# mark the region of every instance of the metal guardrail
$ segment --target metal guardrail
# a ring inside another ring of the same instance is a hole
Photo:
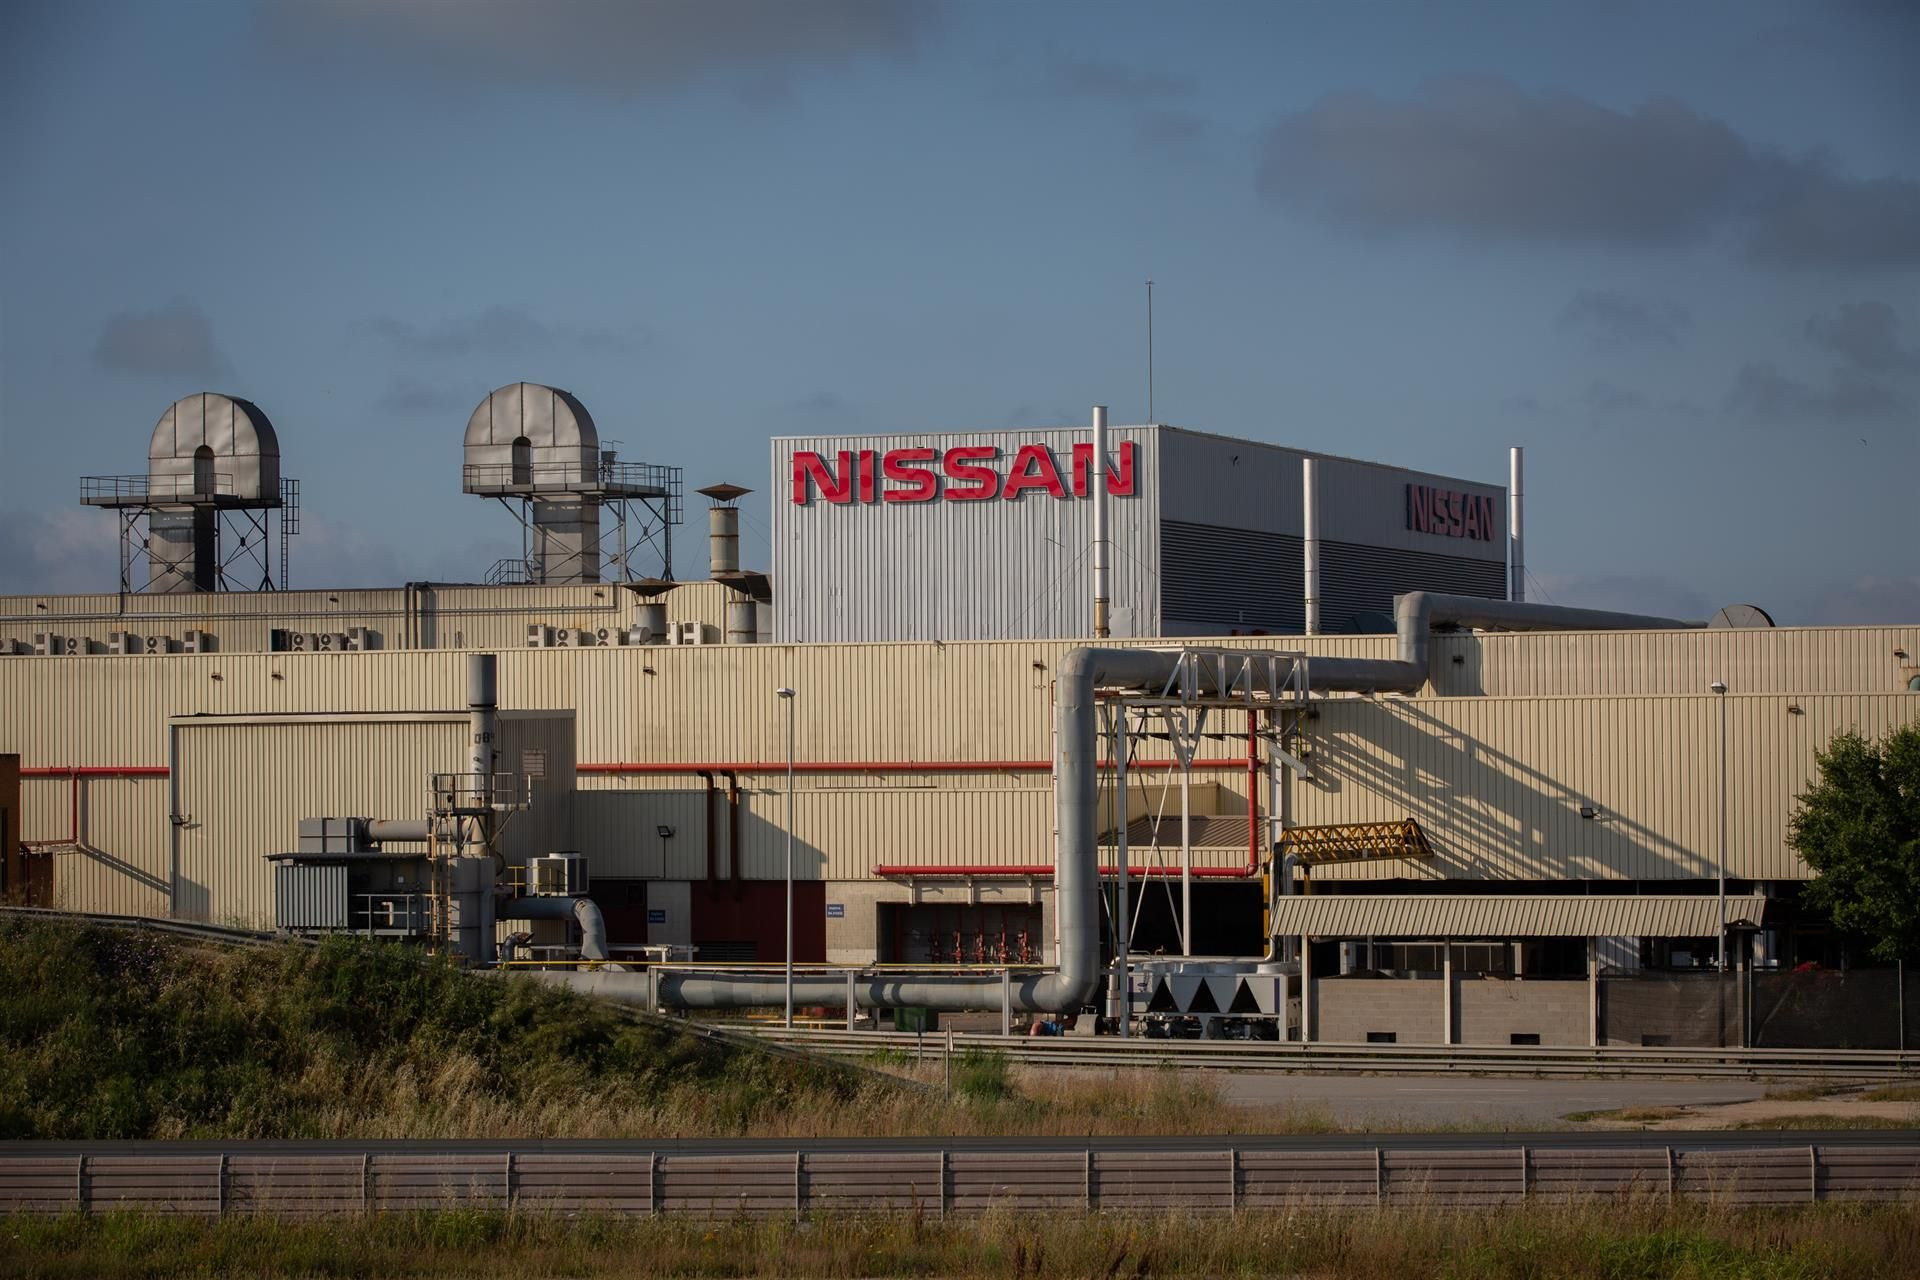
[[[1920,1073],[1920,1052],[1823,1049],[1787,1050],[1709,1048],[1434,1046],[1240,1041],[1191,1041],[1109,1037],[1031,1037],[952,1031],[918,1038],[909,1033],[751,1028],[753,1036],[826,1055],[860,1059],[885,1051],[916,1053],[991,1050],[1021,1064],[1093,1067],[1180,1067],[1241,1071],[1394,1073],[1553,1076],[1710,1076],[1755,1079],[1791,1077],[1843,1080],[1892,1080]]]
[[[282,935],[271,932],[154,917],[64,911],[56,909],[12,906],[0,906],[0,918],[15,917],[102,927],[149,931],[231,945],[266,946],[289,943],[309,944],[314,940],[296,935]]]
[[[1601,1199],[1702,1200],[1738,1206],[1920,1199],[1920,1147],[1870,1145],[1713,1149],[1650,1145],[1585,1149],[1518,1145],[1449,1149],[1382,1146],[1333,1150],[1203,1147],[1185,1151],[958,1149],[844,1151],[571,1153],[534,1150],[444,1153],[0,1155],[0,1214],[124,1211],[207,1218],[241,1215],[311,1217],[442,1209],[703,1217],[804,1217],[817,1213],[915,1212],[937,1217],[987,1212],[1229,1212],[1398,1206],[1468,1209]]]

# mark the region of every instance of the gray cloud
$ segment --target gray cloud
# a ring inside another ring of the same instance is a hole
[[[1648,409],[1649,401],[1643,393],[1623,387],[1605,379],[1594,379],[1580,395],[1579,403],[1595,415],[1608,416],[1637,413]]]
[[[1869,577],[1829,588],[1816,598],[1810,609],[1809,624],[1819,626],[1889,624],[1911,624],[1920,620],[1920,577],[1889,579]]]
[[[1263,141],[1258,189],[1277,205],[1373,234],[1435,229],[1488,238],[1656,246],[1690,243],[1733,226],[1748,228],[1750,258],[1767,266],[1856,269],[1920,267],[1920,183],[1898,179],[1864,182],[1845,179],[1816,159],[1793,159],[1753,146],[1727,125],[1667,97],[1621,112],[1567,93],[1532,93],[1500,78],[1436,81],[1411,101],[1391,101],[1366,92],[1337,93],[1279,122]]]
[[[1902,348],[1899,341],[1900,318],[1890,305],[1878,300],[1844,305],[1834,314],[1821,313],[1810,318],[1806,327],[1807,336],[1817,345],[1840,356],[1855,368],[1880,373],[1920,369],[1920,350]]]
[[[316,43],[355,52],[369,50],[471,82],[549,84],[620,96],[634,96],[718,75],[742,76],[762,101],[779,98],[765,81],[801,66],[836,66],[872,57],[902,58],[911,54],[938,18],[937,0],[726,0],[542,0],[463,0],[453,5],[404,0],[284,0],[267,11],[267,35],[280,46],[304,54]]]
[[[153,310],[120,312],[108,318],[92,352],[99,365],[112,371],[142,375],[209,378],[226,370],[226,362],[214,342],[210,321],[200,307],[182,300],[176,300]]]
[[[1853,182],[1828,175],[1823,169],[1806,165],[1782,200],[1762,213],[1749,244],[1749,257],[1758,264],[1780,268],[1868,270],[1920,266],[1920,182],[1899,179]]]
[[[853,412],[852,406],[840,395],[832,391],[820,390],[801,397],[785,407],[789,412],[811,416],[844,417]]]
[[[444,387],[426,384],[403,375],[392,380],[387,389],[375,403],[378,408],[394,414],[406,416],[451,413],[469,407],[458,394]]]
[[[1905,398],[1895,389],[1851,369],[1834,370],[1824,385],[1816,385],[1784,373],[1770,362],[1762,361],[1743,365],[1725,401],[1728,412],[1759,423],[1813,426],[1879,420],[1901,413],[1908,407]]]
[[[1191,112],[1174,110],[1157,110],[1143,113],[1136,122],[1136,141],[1143,150],[1175,155],[1192,152],[1206,142],[1212,128],[1204,118]]]
[[[1568,606],[1647,614],[1685,619],[1706,619],[1714,610],[1702,592],[1660,575],[1558,575],[1550,574],[1530,575],[1540,589],[1529,591],[1529,598]]]
[[[113,590],[118,581],[114,522],[103,513],[91,510],[61,509],[50,511],[0,510],[0,594]]]
[[[1685,307],[1669,301],[1636,298],[1620,291],[1603,290],[1582,290],[1564,306],[1556,322],[1561,330],[1583,336],[1595,345],[1609,349],[1677,344],[1691,325],[1691,315]]]
[[[1048,76],[1050,86],[1057,91],[1069,95],[1105,99],[1137,105],[1147,101],[1166,101],[1188,97],[1194,88],[1192,81],[1155,70],[1095,60],[1066,59],[1056,53],[1052,58]]]
[[[644,332],[625,334],[541,321],[524,307],[495,305],[473,315],[423,325],[389,316],[376,317],[366,323],[368,331],[407,355],[436,358],[457,358],[472,355],[513,356],[565,347],[608,353],[630,351],[650,340]]]

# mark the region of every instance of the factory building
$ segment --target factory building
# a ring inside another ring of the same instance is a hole
[[[795,643],[1039,638],[1086,634],[1094,591],[1093,450],[1086,428],[776,439],[772,442],[773,578],[778,587],[774,638]],[[1314,459],[1318,490],[1319,630],[1335,633],[1390,631],[1395,595],[1415,589],[1500,599],[1508,595],[1508,502],[1499,486],[1158,425],[1113,428],[1106,490],[1111,550],[1111,636],[1138,638],[1306,633],[1304,462]]]
[[[500,723],[489,737],[498,854],[522,884],[541,854],[578,852],[609,948],[666,948],[711,963],[780,959],[789,850],[796,878],[794,944],[801,963],[998,967],[1060,963],[1084,920],[1062,920],[1060,778],[1095,768],[1099,954],[1267,956],[1288,1035],[1415,1042],[1740,1042],[1759,1017],[1716,985],[1711,1009],[1683,981],[1706,970],[1775,973],[1835,958],[1836,939],[1796,907],[1807,872],[1785,841],[1816,751],[1844,729],[1877,736],[1920,718],[1920,626],[1786,629],[1731,609],[1712,626],[1582,617],[1503,604],[1510,511],[1502,488],[1153,427],[1115,429],[1107,451],[1112,649],[1154,649],[1173,679],[1102,688],[1097,751],[1065,760],[1057,715],[1088,644],[1095,469],[1084,431],[775,441],[774,573],[740,570],[733,486],[712,486],[710,581],[566,571],[569,581],[257,592],[167,591],[0,598],[0,751],[18,755],[18,851],[3,864],[9,896],[70,909],[274,925],[287,886],[349,886],[356,929],[420,885],[366,879],[379,831],[461,810],[437,780],[468,767],[469,657],[495,655]],[[1248,990],[1171,971],[1137,999],[1224,1010]],[[531,538],[536,567],[592,559],[581,513],[567,511],[561,537]],[[1418,621],[1418,664],[1393,596],[1442,591],[1454,613]],[[1319,617],[1353,624],[1302,636],[1317,541]],[[340,844],[312,821],[363,819]],[[579,483],[605,498],[627,479],[599,473]],[[550,920],[520,932],[565,938]]]

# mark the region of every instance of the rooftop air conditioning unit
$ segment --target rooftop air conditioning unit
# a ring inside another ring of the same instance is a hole
[[[371,647],[369,633],[365,627],[351,627],[344,634],[342,647],[347,651],[357,652],[364,651]]]
[[[603,628],[598,629],[594,634],[597,647],[620,647],[627,645],[627,632],[621,628]]]
[[[552,647],[554,643],[554,628],[538,624],[527,624],[527,647]]]
[[[162,635],[148,635],[142,638],[142,647],[145,654],[165,654],[169,652],[169,637]]]
[[[669,643],[679,645],[702,645],[706,643],[706,628],[702,622],[695,620],[669,622]]]
[[[141,648],[140,637],[124,631],[110,632],[107,652],[111,655],[120,656],[141,654],[145,651]]]
[[[578,852],[568,851],[537,856],[528,861],[528,890],[531,897],[582,897],[589,891],[585,856]]]
[[[553,635],[553,647],[575,647],[578,633],[571,627],[554,628]]]
[[[186,632],[183,639],[182,652],[192,654],[212,653],[214,649],[215,638],[214,634],[203,630],[193,629]]]

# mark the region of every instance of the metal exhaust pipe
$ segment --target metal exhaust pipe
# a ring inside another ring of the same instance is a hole
[[[1525,602],[1525,564],[1523,534],[1523,449],[1517,445],[1510,449],[1509,503],[1509,601]]]
[[[1092,634],[1097,640],[1110,636],[1109,623],[1110,591],[1107,516],[1108,437],[1107,430],[1107,407],[1096,404],[1092,410],[1093,465],[1090,482],[1093,500],[1093,564],[1094,590]]]

